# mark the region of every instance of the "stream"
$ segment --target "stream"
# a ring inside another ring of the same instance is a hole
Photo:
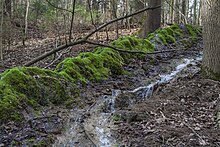
[[[104,95],[100,96],[96,102],[89,107],[82,110],[75,109],[70,112],[68,121],[64,133],[58,136],[53,146],[54,147],[74,147],[72,146],[79,147],[108,147],[117,146],[118,144],[111,131],[112,130],[117,129],[113,122],[112,118],[113,114],[117,111],[116,103],[117,103],[116,99],[120,97],[121,94],[134,94],[136,95],[135,99],[128,99],[129,105],[133,106],[132,105],[138,102],[144,101],[151,97],[154,91],[158,86],[166,84],[179,77],[184,77],[195,74],[200,70],[197,65],[201,62],[202,58],[202,53],[199,56],[175,60],[175,63],[173,63],[173,70],[170,72],[158,74],[157,76],[151,78],[151,82],[143,86],[138,87],[132,90],[123,90],[112,89],[112,95]]]

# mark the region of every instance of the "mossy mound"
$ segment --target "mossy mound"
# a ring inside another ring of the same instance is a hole
[[[187,33],[191,35],[192,41],[195,42],[196,41],[198,36],[202,33],[202,31],[201,27],[195,26],[193,26],[188,24],[186,25]]]
[[[166,45],[169,44],[174,43],[176,42],[176,38],[183,35],[183,32],[178,25],[174,24],[176,25],[173,25],[170,27],[158,29],[154,32],[149,34],[148,36],[149,40],[153,41],[154,42],[161,43]]]
[[[28,68],[16,68],[10,69],[6,71],[0,75],[0,113],[1,121],[12,120],[18,121],[22,119],[21,110],[25,110],[26,106],[31,106],[35,108],[39,106],[56,105],[62,104],[68,99],[72,96],[76,94],[76,91],[72,91],[74,86],[74,84],[68,82],[63,76],[58,74],[55,72],[48,70],[41,69],[34,67]]]
[[[59,64],[58,65],[55,71],[59,72],[59,74],[63,75],[68,79],[73,82],[80,82],[84,84],[85,84],[89,81],[95,80],[98,81],[106,79],[109,75],[114,74],[118,74],[116,75],[122,74],[123,70],[122,66],[123,64],[123,60],[121,56],[116,52],[111,49],[107,48],[101,48],[99,47],[93,52],[82,53],[78,56],[74,58],[68,58],[63,61]]]
[[[147,39],[138,38],[134,36],[124,36],[126,37],[121,37],[113,42],[112,43],[112,44],[114,47],[126,50],[135,51],[149,52],[150,52],[154,51],[155,47],[151,42]],[[124,53],[120,53],[120,55],[123,59],[126,64],[130,59],[138,58],[141,59],[145,57],[145,55],[141,54],[134,54],[128,53],[122,52]]]
[[[200,35],[202,31],[201,28],[195,26],[189,25],[184,25],[182,24],[180,25],[175,24],[171,26],[166,28],[161,28],[152,33],[148,35],[148,39],[152,41],[152,42],[156,42],[158,43],[167,45],[168,44],[175,43],[177,38],[191,38],[194,43],[197,39],[198,35]]]

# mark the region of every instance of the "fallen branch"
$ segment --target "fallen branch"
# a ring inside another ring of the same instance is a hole
[[[126,15],[122,17],[115,19],[112,20],[98,27],[93,31],[91,32],[83,38],[73,42],[70,42],[64,45],[62,45],[54,49],[39,56],[28,62],[23,65],[26,66],[30,66],[39,61],[55,53],[68,47],[73,46],[79,44],[85,43],[87,39],[93,35],[93,34],[109,25],[113,23],[124,19],[135,15],[139,14],[148,10],[153,10],[161,7],[162,6],[157,6],[155,7],[151,7],[153,8],[149,7],[145,8],[138,11],[129,15]]]

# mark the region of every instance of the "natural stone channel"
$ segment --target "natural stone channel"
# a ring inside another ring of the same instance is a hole
[[[146,83],[146,86],[137,87],[133,90],[123,90],[112,89],[112,95],[104,95],[100,96],[96,102],[92,105],[82,110],[75,109],[71,111],[70,117],[67,123],[66,130],[62,135],[58,136],[53,146],[55,147],[60,146],[60,147],[81,146],[93,146],[106,147],[117,146],[117,140],[111,132],[111,130],[117,129],[113,122],[113,117],[115,112],[120,109],[126,106],[127,107],[150,98],[156,88],[167,83],[171,82],[179,77],[183,77],[192,75],[196,73],[200,70],[197,65],[202,59],[202,54],[187,58],[179,59],[173,63],[172,62],[169,64],[175,67],[173,70],[166,73],[162,73],[158,76],[152,77],[150,83]]]

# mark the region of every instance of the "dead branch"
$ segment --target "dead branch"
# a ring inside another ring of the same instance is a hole
[[[59,60],[62,56],[70,51],[70,49],[68,49],[64,52],[61,52],[58,57],[51,62],[51,63],[44,67],[45,69],[49,67]]]
[[[86,42],[86,40],[90,37],[95,33],[100,30],[113,23],[124,19],[135,15],[139,14],[148,10],[153,10],[161,7],[162,6],[157,6],[155,7],[148,7],[140,10],[134,13],[127,15],[124,16],[116,19],[114,19],[98,27],[83,38],[76,41],[70,42],[64,45],[62,45],[56,48],[41,55],[28,62],[23,65],[26,66],[30,66],[39,61],[55,53],[68,47],[73,46],[78,44],[82,44]]]

